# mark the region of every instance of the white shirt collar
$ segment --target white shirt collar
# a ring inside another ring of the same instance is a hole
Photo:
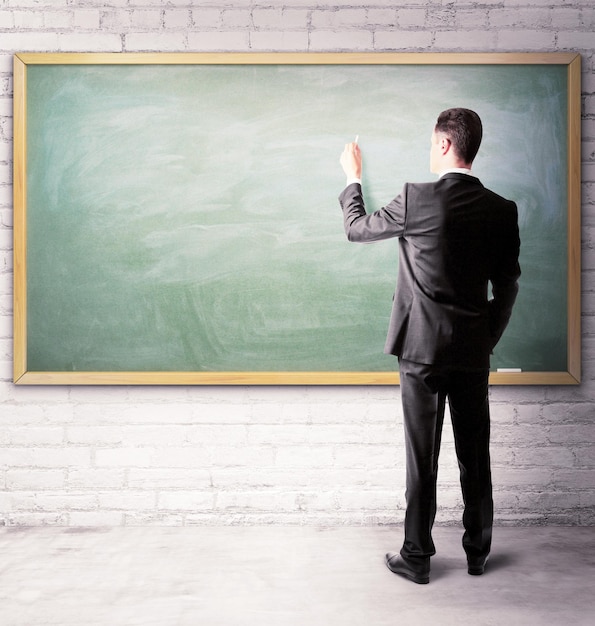
[[[439,178],[443,177],[445,174],[450,173],[460,173],[469,175],[473,175],[471,169],[465,168],[449,168],[439,173]]]

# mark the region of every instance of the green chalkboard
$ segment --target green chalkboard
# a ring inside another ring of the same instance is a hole
[[[343,63],[276,63],[273,54],[267,63],[191,63],[61,62],[27,63],[23,115],[26,277],[24,283],[25,370],[29,373],[151,372],[222,373],[228,372],[395,373],[397,360],[382,353],[398,263],[396,240],[363,247],[346,242],[337,197],[345,181],[337,159],[344,145],[358,135],[365,162],[364,188],[369,211],[390,202],[406,181],[432,180],[428,167],[430,134],[438,112],[453,105],[475,109],[483,120],[485,137],[473,170],[485,185],[518,203],[522,245],[520,296],[509,327],[493,358],[493,370],[513,368],[528,372],[567,372],[569,359],[569,104],[568,63]]]

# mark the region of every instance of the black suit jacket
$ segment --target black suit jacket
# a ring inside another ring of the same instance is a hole
[[[349,185],[341,194],[339,199],[343,210],[345,230],[350,241],[369,242],[399,237],[399,270],[389,327],[384,351],[414,362],[466,368],[488,368],[490,353],[500,338],[509,320],[518,290],[520,271],[518,260],[520,245],[516,204],[485,188],[477,178],[466,174],[448,173],[434,183],[406,184],[400,194],[386,206],[371,214],[366,214],[361,186],[356,183]]]

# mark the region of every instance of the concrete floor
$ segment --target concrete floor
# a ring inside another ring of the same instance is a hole
[[[469,577],[460,543],[461,530],[454,528],[436,528],[434,535],[438,553],[433,559],[430,585],[416,585],[391,573],[382,562],[386,551],[400,548],[400,528],[372,527],[325,528],[275,527],[214,527],[81,529],[67,528],[7,528],[0,531],[0,626],[58,625],[63,626],[365,626],[454,625],[505,626],[595,625],[595,528],[496,528],[492,555],[484,576]]]

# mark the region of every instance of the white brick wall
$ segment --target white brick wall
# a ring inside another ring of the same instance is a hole
[[[494,0],[442,2],[435,0],[330,1],[290,0],[281,5],[249,0],[0,0],[0,524],[135,525],[248,524],[252,523],[329,524],[397,523],[403,519],[404,455],[398,388],[238,387],[229,388],[97,387],[16,387],[12,385],[12,56],[15,51],[164,51],[259,50],[548,51],[577,50],[583,55],[583,384],[579,387],[499,387],[492,389],[493,455],[497,519],[501,524],[593,524],[595,520],[595,134],[595,8],[590,0]],[[459,521],[461,501],[449,424],[445,426],[440,479],[440,524]]]

